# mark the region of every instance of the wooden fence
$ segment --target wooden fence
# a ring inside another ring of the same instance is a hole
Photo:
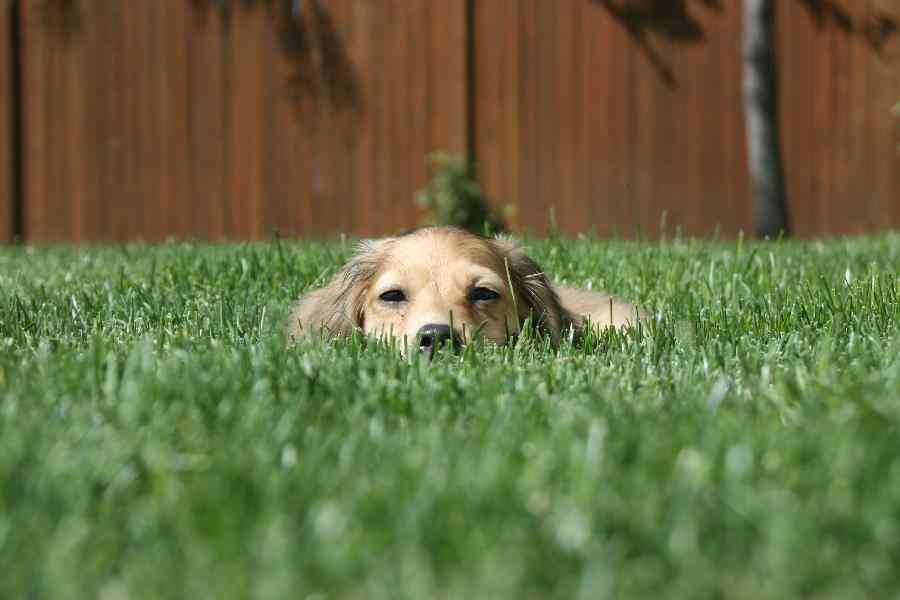
[[[17,192],[15,179],[14,152],[16,136],[14,129],[15,115],[13,90],[14,76],[13,67],[15,63],[13,53],[13,40],[10,34],[14,29],[11,22],[13,14],[10,10],[0,10],[0,242],[11,239],[17,230],[15,208]]]
[[[735,0],[307,0],[298,19],[286,14],[285,1],[222,12],[209,0],[14,0],[0,15],[0,90],[0,158],[0,239],[18,235],[29,241],[157,240],[171,237],[258,239],[273,235],[382,234],[415,224],[421,217],[412,195],[428,181],[427,154],[440,149],[474,154],[481,181],[495,202],[516,207],[513,226],[546,232],[551,208],[562,231],[656,235],[662,221],[695,235],[751,230],[740,82],[740,3]],[[900,153],[891,107],[900,97],[900,7],[893,0],[778,1],[782,133],[792,222],[800,236],[852,233],[900,227]]]

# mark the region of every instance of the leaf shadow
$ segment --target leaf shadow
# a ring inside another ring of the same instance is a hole
[[[797,0],[812,16],[818,29],[822,29],[832,24],[850,36],[859,35],[878,53],[881,53],[888,42],[900,32],[900,26],[895,18],[884,12],[869,12],[864,19],[856,19],[840,4],[834,0]]]
[[[337,113],[358,113],[363,109],[359,75],[346,50],[343,38],[325,2],[320,0],[241,0],[237,4],[244,12],[256,9],[261,6],[265,7],[276,30],[281,51],[290,66],[290,75],[287,82],[287,92],[297,111],[303,113],[316,108],[327,108]],[[210,8],[218,8],[226,20],[232,18],[233,4],[222,0],[191,0],[201,20],[206,20]]]
[[[650,40],[651,35],[661,35],[676,43],[683,44],[696,44],[705,41],[706,34],[701,23],[689,10],[691,2],[687,0],[593,0],[607,10],[613,19],[622,25],[640,50],[645,56],[666,86],[675,89],[679,87],[679,83],[672,68],[658,49],[654,47]],[[722,11],[722,0],[695,0],[694,4],[699,4],[706,8]]]

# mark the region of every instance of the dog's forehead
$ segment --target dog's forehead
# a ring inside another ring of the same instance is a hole
[[[495,268],[498,261],[496,252],[487,240],[471,235],[453,231],[425,231],[397,238],[392,243],[388,253],[391,264],[402,269],[416,269],[439,270],[477,266]]]

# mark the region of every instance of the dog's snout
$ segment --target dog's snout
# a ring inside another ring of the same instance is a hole
[[[453,343],[454,347],[458,347],[460,343],[458,337],[454,335],[450,327],[444,324],[427,324],[420,328],[417,335],[419,342],[419,350],[427,354],[430,359],[437,350],[448,343]]]

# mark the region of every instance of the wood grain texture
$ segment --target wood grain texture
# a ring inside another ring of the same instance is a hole
[[[564,232],[595,230],[601,235],[658,236],[665,212],[667,230],[705,236],[718,229],[730,236],[750,227],[739,77],[739,9],[686,2],[689,11],[655,24],[646,14],[631,22],[599,1],[575,0],[560,3],[516,2],[517,44],[510,53],[496,31],[498,23],[511,22],[500,3],[477,3],[476,25],[480,42],[476,44],[477,99],[475,144],[485,187],[490,196],[502,195],[515,181],[518,185],[519,226],[538,232],[546,231],[549,208],[554,206],[557,223]],[[512,71],[502,57],[511,53],[519,68],[518,77],[507,83]],[[514,101],[504,99],[504,88],[519,91]],[[516,110],[518,118],[501,122],[497,117]],[[497,142],[501,139],[516,140],[515,148]],[[511,174],[510,164],[519,165],[519,174]]]
[[[900,126],[899,119],[892,116],[891,109],[900,98],[900,35],[895,34],[885,39],[878,52],[869,52],[867,56],[868,77],[866,82],[868,111],[868,175],[870,204],[869,213],[877,229],[894,228],[900,227]],[[895,23],[900,23],[900,6],[891,0],[870,0],[868,17],[874,19],[887,19]]]
[[[142,0],[126,3],[110,0],[80,3],[79,28],[68,33],[47,26],[40,0],[25,0],[22,10],[23,39],[27,47],[23,69],[26,238],[35,241],[161,240],[166,238],[261,239],[274,235],[331,236],[338,232],[371,236],[415,224],[421,216],[413,201],[415,192],[428,181],[426,154],[439,150],[462,152],[467,148],[467,94],[465,2],[461,0],[439,4],[418,0],[407,7],[386,1],[337,0],[317,3],[322,12],[315,18],[306,2],[301,25],[306,44],[337,38],[338,51],[304,63],[286,51],[283,15],[273,6],[250,10],[238,5],[229,15],[191,2]],[[11,160],[2,160],[0,239],[8,239],[11,231]],[[12,153],[11,108],[3,97],[0,152]],[[10,77],[8,47],[0,45],[1,77]],[[344,70],[339,77],[320,69],[323,61]],[[311,78],[296,87],[298,75]]]
[[[15,88],[14,81],[14,48],[13,21],[14,15],[11,9],[0,4],[0,242],[12,241],[15,228],[15,214],[16,190],[14,166],[15,141],[15,110],[12,92]],[[11,93],[1,93],[7,89]]]
[[[9,240],[12,231],[13,157],[22,155],[23,232],[29,241],[163,240],[169,238],[266,239],[277,233],[288,236],[381,235],[416,224],[422,215],[412,199],[429,178],[426,156],[435,151],[474,152],[484,190],[497,205],[514,205],[513,228],[545,233],[551,207],[561,232],[657,237],[664,212],[667,232],[732,237],[750,229],[751,213],[741,97],[739,4],[685,0],[648,13],[615,10],[621,3],[592,0],[391,1],[387,0],[309,0],[296,19],[307,46],[285,46],[285,21],[277,2],[250,11],[238,2],[230,13],[174,0],[98,0],[80,3],[79,26],[70,32],[49,26],[42,15],[43,0],[22,0],[20,11],[22,143],[15,148],[10,93],[0,98],[0,240]],[[829,3],[847,19],[823,18],[801,2],[778,2],[777,7],[781,124],[790,216],[798,236],[857,233],[900,227],[900,142],[891,108],[900,96],[900,35],[878,23],[900,23],[900,10],[892,0]],[[0,14],[0,88],[13,89],[10,12]],[[325,55],[315,49],[322,39],[337,40],[336,51]]]

